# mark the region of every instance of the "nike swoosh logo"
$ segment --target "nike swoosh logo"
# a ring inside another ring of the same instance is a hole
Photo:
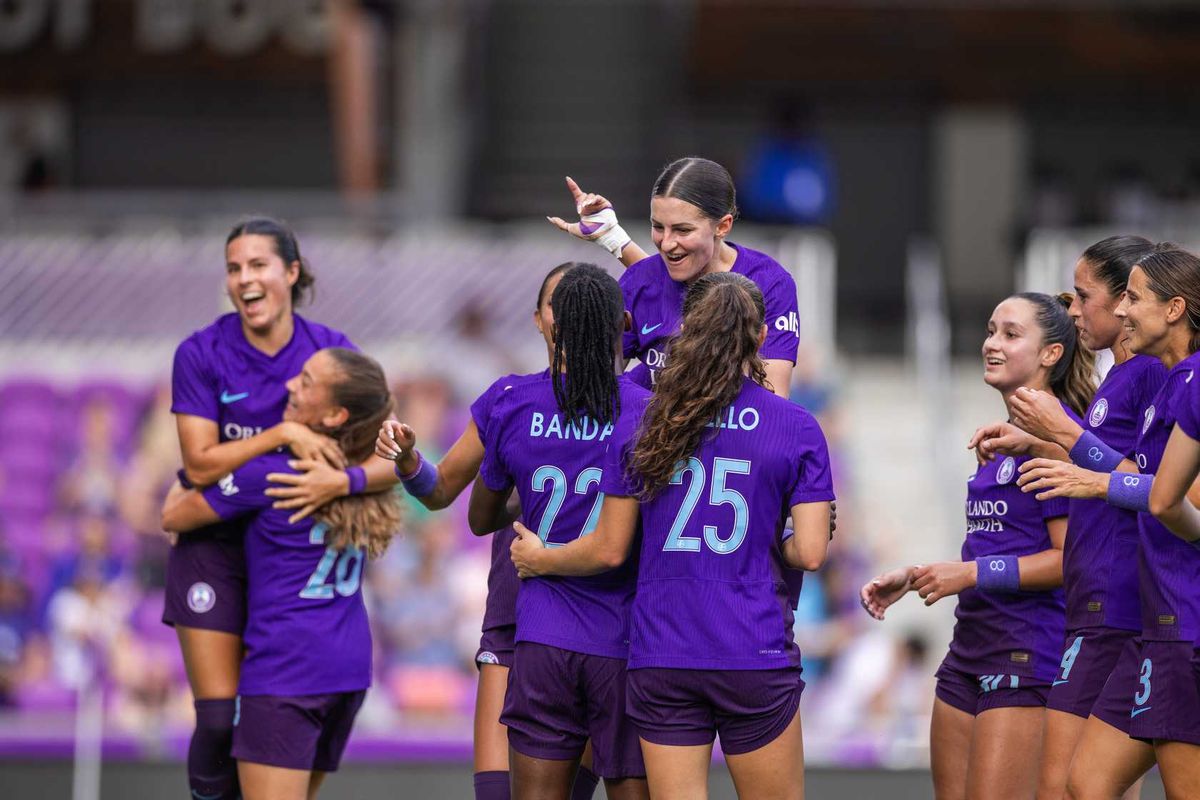
[[[1141,713],[1147,711],[1151,709],[1151,707],[1145,707],[1132,710],[1130,714],[1131,718],[1135,717]]]
[[[1052,687],[1055,686],[1062,684],[1065,684],[1069,682],[1068,680],[1055,680],[1052,685]]]
[[[650,333],[658,328],[662,326],[663,323],[659,323],[655,325],[649,326],[644,324],[641,329],[641,334],[646,335]]]
[[[220,399],[223,404],[228,404],[236,402],[249,396],[249,392],[244,392],[236,394],[230,394],[228,390],[224,390],[221,395]]]

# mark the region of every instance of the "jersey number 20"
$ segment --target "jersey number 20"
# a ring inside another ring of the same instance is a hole
[[[363,552],[358,546],[350,546],[340,551],[329,545],[303,590],[299,594],[300,598],[321,600],[334,598],[334,592],[345,597],[351,596],[357,592],[360,584],[363,561]],[[310,544],[321,544],[325,542],[327,526],[319,522],[310,530]],[[332,585],[326,583],[334,572],[334,581]]]

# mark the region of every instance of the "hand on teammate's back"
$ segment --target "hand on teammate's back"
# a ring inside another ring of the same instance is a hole
[[[510,547],[510,556],[520,578],[536,577],[539,573],[536,568],[536,559],[538,554],[545,546],[541,538],[519,522],[513,522],[513,528],[516,534]]]
[[[301,509],[289,517],[290,525],[305,518],[330,501],[347,495],[349,491],[349,478],[344,469],[334,468],[322,461],[307,459],[289,460],[288,465],[298,471],[294,473],[268,473],[268,483],[280,485],[265,489],[265,494],[276,499],[272,507],[279,509]]]
[[[1109,477],[1108,473],[1099,473],[1084,469],[1074,464],[1048,459],[1038,458],[1024,463],[1019,468],[1020,476],[1017,481],[1023,492],[1039,492],[1034,496],[1040,501],[1060,497],[1083,499],[1097,499],[1106,497]]]

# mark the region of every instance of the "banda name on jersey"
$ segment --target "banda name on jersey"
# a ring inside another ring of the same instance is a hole
[[[602,427],[596,422],[585,416],[578,423],[568,424],[557,414],[550,415],[548,421],[546,415],[539,412],[533,412],[531,419],[529,434],[532,437],[561,439],[559,440],[604,441],[612,434],[614,427],[612,423],[606,424]]]

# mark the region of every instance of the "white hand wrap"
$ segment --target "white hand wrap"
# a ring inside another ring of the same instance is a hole
[[[598,243],[618,259],[624,247],[631,241],[631,237],[626,233],[619,223],[614,209],[610,207],[601,210],[593,214],[581,215],[580,224],[581,233]]]

